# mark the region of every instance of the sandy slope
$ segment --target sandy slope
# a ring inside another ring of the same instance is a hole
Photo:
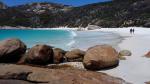
[[[112,32],[120,34],[121,36],[128,37],[124,39],[118,46],[119,46],[121,50],[126,49],[130,50],[132,52],[132,56],[131,57],[127,57],[127,60],[123,61],[124,60],[120,61],[120,62],[119,66],[116,68],[112,70],[103,71],[114,76],[120,77],[134,84],[145,84],[143,83],[150,80],[150,71],[149,73],[150,67],[150,59],[148,58],[143,57],[143,55],[147,53],[150,49],[150,29],[142,28],[136,28],[135,34],[130,34],[129,31],[130,28],[125,28],[123,29],[101,29],[101,31]]]

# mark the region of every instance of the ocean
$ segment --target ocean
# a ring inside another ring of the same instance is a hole
[[[38,29],[33,29],[35,30],[29,29],[20,29],[22,30],[16,29],[1,29],[0,32],[0,40],[2,40],[10,38],[17,38],[21,40],[26,44],[28,48],[30,48],[35,45],[38,44],[45,44],[50,45],[55,47],[65,49],[63,50],[68,50],[76,48],[84,49],[85,50],[89,47],[96,45],[103,44],[108,44],[114,46],[115,46],[121,41],[121,37],[118,35],[113,33],[97,31],[82,31],[64,30],[54,30],[48,29],[50,30]]]

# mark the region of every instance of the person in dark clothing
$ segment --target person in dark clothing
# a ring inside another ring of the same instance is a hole
[[[134,34],[135,30],[131,28],[130,30],[130,34]]]
[[[133,35],[135,31],[133,28],[132,31]]]
[[[130,30],[130,34],[132,34],[133,30],[131,28]]]

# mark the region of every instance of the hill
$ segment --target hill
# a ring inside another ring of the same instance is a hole
[[[150,27],[150,0],[112,0],[114,1],[103,2],[91,4],[86,5],[78,7],[74,7],[60,4],[43,2],[44,3],[34,3],[16,6],[14,7],[9,7],[5,9],[1,9],[0,12],[0,25],[3,26],[5,25],[10,26],[17,26],[36,27],[57,27],[61,26],[78,27],[80,26],[85,27],[90,24],[93,25],[97,25],[103,27],[120,27],[137,26]]]

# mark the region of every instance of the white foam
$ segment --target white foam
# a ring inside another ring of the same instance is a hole
[[[78,35],[77,34],[75,31],[71,30],[66,30],[69,31],[71,34],[72,40],[66,45],[68,46],[72,46],[72,45],[76,43],[74,42],[76,42],[74,38]]]
[[[72,46],[75,42],[75,40],[70,41],[67,45],[68,46]]]
[[[77,35],[75,31],[70,31],[73,37],[76,37]]]
[[[32,28],[32,30],[77,30],[79,28],[72,28],[65,26],[66,27],[62,27],[50,28]]]

